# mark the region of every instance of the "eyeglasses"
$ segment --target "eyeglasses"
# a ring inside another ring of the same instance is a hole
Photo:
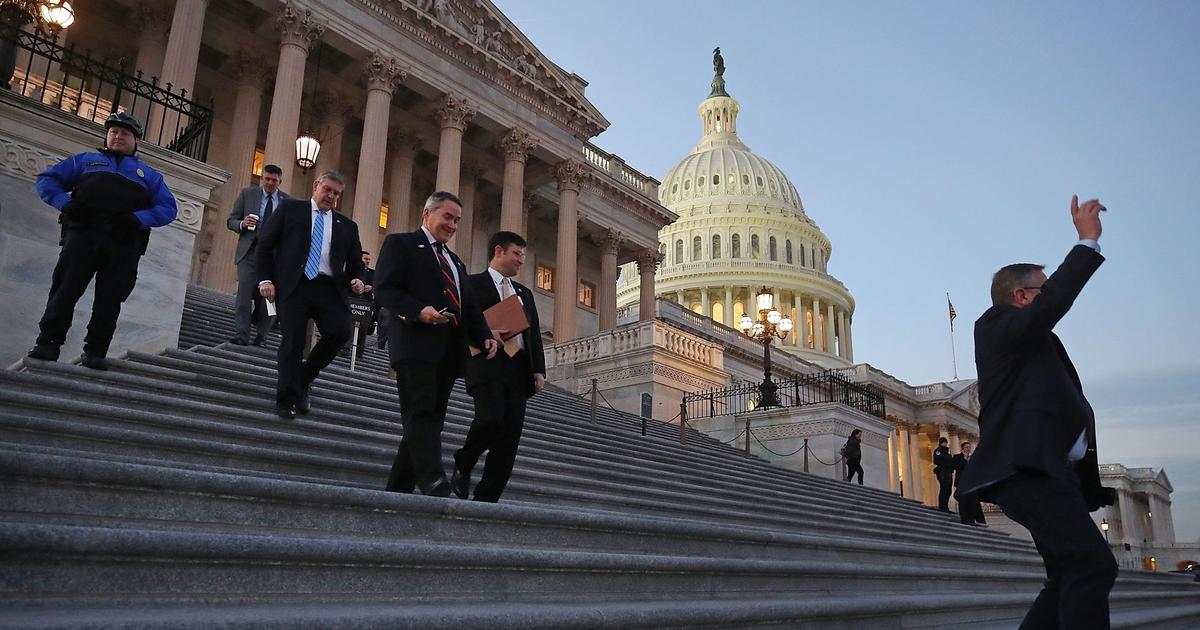
[[[1039,292],[1042,288],[1041,286],[1038,286],[1034,287],[1019,287],[1020,289],[1025,290],[1031,291],[1034,290],[1039,290]]]

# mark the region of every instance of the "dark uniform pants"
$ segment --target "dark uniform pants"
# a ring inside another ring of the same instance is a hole
[[[127,234],[85,229],[67,230],[59,258],[54,270],[46,309],[40,323],[40,332],[36,344],[41,345],[62,346],[71,325],[75,306],[95,276],[96,282],[92,312],[83,350],[90,355],[105,356],[114,334],[122,303],[128,298],[136,283],[138,267],[142,252],[141,241]]]
[[[251,326],[252,318],[257,329],[256,339],[261,340],[266,338],[272,324],[271,318],[267,314],[265,302],[258,290],[258,277],[256,271],[255,248],[251,247],[250,251],[243,260],[237,263],[238,286],[235,302],[235,336],[246,340],[250,339]]]

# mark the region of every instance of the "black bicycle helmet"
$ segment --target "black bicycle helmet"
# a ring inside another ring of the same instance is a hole
[[[106,130],[114,126],[120,126],[129,129],[136,137],[140,139],[144,133],[140,122],[135,118],[129,114],[124,112],[113,112],[107,119],[104,126]]]

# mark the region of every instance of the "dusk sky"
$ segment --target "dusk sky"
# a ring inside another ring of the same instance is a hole
[[[696,108],[709,92],[712,48],[722,47],[728,92],[741,103],[738,133],[754,152],[779,166],[794,183],[808,212],[834,244],[829,271],[845,283],[857,300],[854,322],[855,357],[914,385],[953,378],[945,294],[949,291],[955,306],[959,377],[974,378],[972,323],[989,306],[989,275],[1010,262],[1039,262],[1055,268],[1077,238],[1069,218],[1070,196],[1097,197],[1108,207],[1100,244],[1107,259],[1057,330],[1072,355],[1097,414],[1101,462],[1165,468],[1172,483],[1175,530],[1180,542],[1200,539],[1200,330],[1194,322],[1200,301],[1200,78],[1200,1],[1085,2],[748,2],[612,0],[496,0],[497,5],[551,60],[588,81],[587,96],[612,123],[594,142],[659,180],[696,145],[701,133]]]

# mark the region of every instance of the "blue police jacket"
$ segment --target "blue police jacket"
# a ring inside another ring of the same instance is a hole
[[[111,179],[114,174],[139,186],[144,190],[148,206],[132,208],[134,214],[143,227],[149,228],[163,226],[172,222],[177,216],[177,206],[176,201],[159,173],[133,155],[122,155],[100,150],[76,154],[45,170],[37,176],[37,192],[41,199],[61,212],[74,197],[72,193],[81,182]],[[88,199],[90,204],[102,206],[106,203],[104,190],[108,188],[122,188],[101,185],[90,188],[98,199]],[[111,203],[121,203],[115,199]]]

